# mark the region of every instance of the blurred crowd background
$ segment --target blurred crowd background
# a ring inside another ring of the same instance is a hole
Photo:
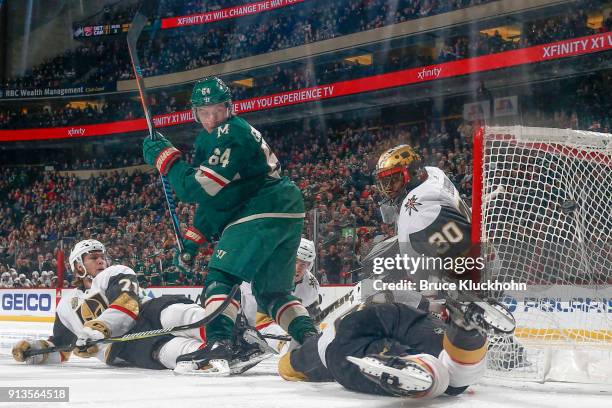
[[[67,154],[68,150],[24,146],[23,156],[15,160],[14,151],[0,151],[0,287],[68,287],[73,279],[66,259],[73,243],[92,237],[106,244],[111,261],[127,264],[137,272],[141,285],[201,285],[212,253],[212,242],[203,246],[191,271],[174,268],[175,242],[157,173],[143,163],[139,137],[130,137],[121,145],[83,155]],[[323,285],[358,282],[360,260],[371,248],[374,240],[394,235],[394,226],[383,223],[378,210],[379,196],[372,173],[379,154],[396,144],[408,143],[418,151],[425,165],[440,167],[454,183],[464,200],[471,206],[472,170],[472,137],[476,124],[462,115],[465,102],[493,101],[487,82],[482,80],[474,91],[461,97],[427,98],[375,118],[356,112],[300,119],[287,123],[257,126],[281,161],[283,172],[302,189],[308,212],[304,233],[309,237],[317,236],[317,277]],[[148,77],[204,67],[326,40],[487,3],[492,0],[370,0],[329,2],[312,0],[250,20],[246,25],[235,19],[210,25],[205,37],[197,27],[152,37],[141,60]],[[344,59],[300,66],[277,64],[271,72],[254,74],[251,86],[230,85],[236,100],[500,52],[610,31],[612,20],[609,3],[589,0],[568,3],[568,7],[556,16],[522,22],[522,32],[511,38],[496,31],[449,35],[434,55],[414,48],[408,53],[381,53],[374,64],[359,64]],[[580,60],[589,74],[533,86],[527,97],[521,95],[521,123],[538,126],[592,130],[609,133],[611,113],[609,51]],[[97,86],[134,78],[123,37],[109,37],[103,40],[83,38],[82,45],[35,66],[22,75],[2,79],[5,88],[61,87],[82,84]],[[111,97],[85,103],[0,103],[0,129],[22,129],[102,123],[143,117],[138,99]],[[193,14],[243,4],[241,0],[193,1],[164,0],[160,18]],[[150,101],[154,115],[189,110],[188,91],[152,91]],[[100,24],[131,21],[136,7],[116,2],[78,24]],[[190,225],[194,208],[179,202],[178,211],[182,226]],[[176,143],[189,161],[193,156],[192,145],[185,140]],[[63,282],[58,282],[58,252],[65,253]],[[588,14],[594,11],[604,16],[596,27],[589,23]],[[89,171],[89,178],[79,177],[78,172]],[[552,66],[562,68],[564,61]]]

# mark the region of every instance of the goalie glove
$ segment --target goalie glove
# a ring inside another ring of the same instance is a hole
[[[173,146],[171,142],[158,132],[156,132],[157,136],[157,140],[154,140],[150,137],[146,137],[143,141],[143,156],[146,163],[156,167],[162,175],[166,175],[176,160],[180,158],[180,151]]]

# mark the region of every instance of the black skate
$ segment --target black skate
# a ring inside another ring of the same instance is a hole
[[[474,295],[467,293],[461,293],[460,296],[463,301],[459,301],[450,297],[446,297],[446,305],[450,319],[459,326],[467,330],[477,330],[484,335],[492,333],[497,334],[508,334],[513,333],[516,326],[515,319],[509,310],[501,303],[493,299],[487,298],[480,298]]]
[[[366,378],[377,384],[384,390],[390,394],[396,396],[408,397],[413,396],[427,392],[432,387],[434,380],[433,375],[409,356],[402,357],[396,356],[374,355],[369,355],[363,358],[347,356],[347,360],[356,365],[357,365]]]
[[[182,355],[177,358],[177,364],[173,372],[178,375],[215,376],[229,376],[231,373],[230,364],[236,351],[232,340],[227,339],[223,339],[207,343],[205,347],[190,353]]]
[[[257,330],[251,327],[247,327],[241,329],[237,339],[237,343],[229,365],[230,374],[240,374],[248,370],[256,365],[260,362],[278,353],[275,349],[270,346],[260,334]]]

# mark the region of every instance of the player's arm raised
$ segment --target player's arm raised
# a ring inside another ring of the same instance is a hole
[[[179,200],[192,203],[206,201],[212,197],[216,197],[226,187],[231,183],[240,179],[240,170],[245,164],[244,160],[241,160],[242,146],[234,140],[227,138],[225,142],[218,144],[207,158],[195,168],[180,158],[180,153],[165,137],[155,141],[146,138],[143,144],[143,152],[146,162],[157,167],[160,172],[166,175]]]

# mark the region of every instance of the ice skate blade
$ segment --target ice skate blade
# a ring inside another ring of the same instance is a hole
[[[234,360],[230,365],[230,374],[232,375],[241,374],[259,364],[260,362],[273,356],[275,354],[269,353],[261,353],[261,354],[253,356],[247,361]]]
[[[515,319],[509,311],[501,304],[490,304],[486,302],[477,302],[476,305],[482,309],[484,313],[482,317],[485,322],[493,331],[497,333],[510,334],[514,332],[516,325]]]
[[[179,361],[173,372],[176,375],[198,376],[209,377],[222,377],[230,375],[230,370],[228,362],[225,360],[210,360],[210,361],[207,367],[203,369],[198,367],[197,363],[193,361]]]
[[[386,372],[387,379],[397,383],[402,390],[410,392],[420,392],[429,390],[433,383],[433,379],[431,375],[424,372],[422,368],[415,363],[407,362],[407,366],[401,370],[384,365],[381,361],[370,357],[359,358],[347,356],[347,360],[359,367],[364,374],[381,379]]]
[[[246,329],[243,334],[243,338],[247,343],[257,345],[260,349],[263,352],[271,354],[279,354],[277,350],[270,346],[264,339],[260,337],[256,331],[252,329]]]

